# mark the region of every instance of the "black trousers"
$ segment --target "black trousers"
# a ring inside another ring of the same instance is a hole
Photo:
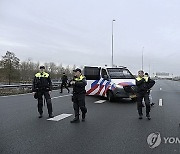
[[[145,92],[139,92],[137,95],[137,107],[139,115],[143,115],[142,110],[142,106],[143,106],[142,101],[144,98],[146,109],[146,114],[147,116],[150,112],[151,107],[150,106],[149,93]]]
[[[73,106],[75,114],[75,117],[78,118],[79,118],[79,109],[81,109],[82,114],[83,114],[87,113],[87,109],[85,105],[85,94],[73,94]]]
[[[67,83],[63,82],[62,82],[61,87],[61,92],[63,92],[63,87],[65,87],[68,91],[69,93],[69,90],[67,86]]]
[[[42,114],[43,112],[43,95],[44,95],[46,102],[49,116],[51,113],[52,115],[52,105],[51,98],[49,92],[50,91],[38,91],[38,106],[37,104],[39,114]]]

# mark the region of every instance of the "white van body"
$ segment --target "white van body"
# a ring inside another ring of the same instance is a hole
[[[125,67],[114,67],[116,68],[108,67],[93,67],[85,66],[84,69],[84,74],[86,78],[87,81],[86,92],[87,95],[97,95],[107,97],[109,101],[111,101],[115,98],[117,97],[122,98],[129,98],[134,99],[136,98],[135,91],[135,78],[129,70]]]

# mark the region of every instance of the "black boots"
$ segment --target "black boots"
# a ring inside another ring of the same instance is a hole
[[[74,119],[69,122],[73,123],[79,123],[80,122],[79,117],[75,117]]]
[[[54,116],[51,114],[49,114],[49,118],[53,118]]]
[[[148,120],[151,120],[151,118],[149,114],[146,115],[146,116]]]
[[[146,114],[146,118],[149,120],[151,120],[150,114]],[[139,115],[139,119],[143,119],[143,115]]]
[[[86,113],[82,113],[82,121],[84,122],[85,121]]]
[[[74,119],[69,122],[73,123],[79,123],[80,122],[79,117],[75,117]],[[85,121],[86,113],[82,113],[82,122],[84,122]]]
[[[54,116],[51,114],[49,114],[49,118],[53,118]],[[38,117],[38,118],[42,118],[43,116],[41,113]]]
[[[152,106],[153,106],[156,104],[154,103],[149,104]]]
[[[38,118],[42,118],[43,117],[41,113]]]
[[[143,119],[143,115],[139,115],[139,119]]]

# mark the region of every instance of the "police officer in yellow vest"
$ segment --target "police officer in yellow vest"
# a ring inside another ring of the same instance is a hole
[[[40,72],[36,73],[34,78],[33,83],[32,89],[34,96],[36,96],[38,100],[38,104],[37,107],[38,105],[39,118],[42,118],[43,114],[43,94],[46,100],[47,106],[49,117],[50,118],[52,118],[53,117],[52,112],[52,105],[51,100],[50,93],[52,90],[52,84],[49,74],[45,72],[45,68],[44,66],[40,66]]]
[[[142,105],[142,100],[144,99],[146,107],[146,116],[149,121],[151,119],[150,114],[150,106],[149,93],[150,89],[155,83],[153,79],[152,81],[149,77],[145,76],[144,77],[144,73],[141,69],[139,72],[138,70],[138,77],[136,78],[137,94],[137,107],[139,115],[139,119],[142,119],[143,114],[142,111],[143,103]]]
[[[85,121],[85,117],[87,112],[87,109],[85,105],[85,96],[86,92],[85,87],[87,83],[85,78],[86,77],[81,74],[81,69],[77,68],[78,69],[72,70],[76,73],[75,74],[73,81],[70,82],[71,85],[73,85],[73,97],[72,95],[73,106],[75,114],[75,118],[71,121],[69,122],[74,123],[76,123],[80,121],[79,118],[79,108],[81,109],[82,115],[82,121]]]

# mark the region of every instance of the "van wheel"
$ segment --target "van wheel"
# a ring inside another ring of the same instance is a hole
[[[114,99],[114,97],[111,91],[108,91],[107,96],[109,102],[112,102]]]

